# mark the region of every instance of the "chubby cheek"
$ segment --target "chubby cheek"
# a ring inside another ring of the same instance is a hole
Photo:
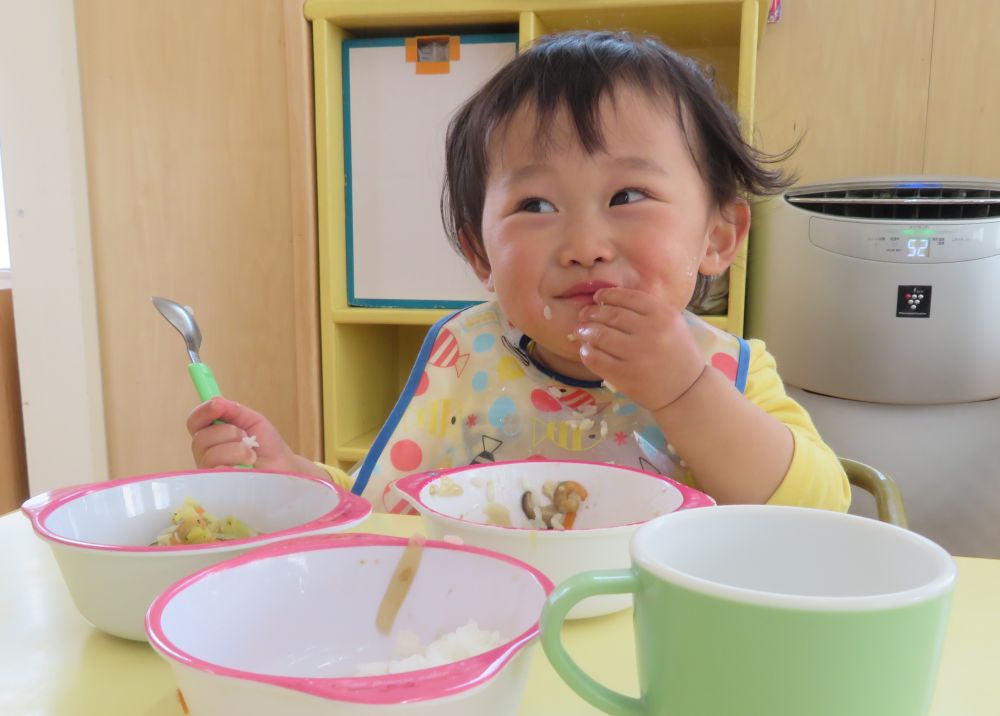
[[[519,250],[517,246],[499,241],[499,245],[487,246],[487,251],[492,269],[491,278],[496,296],[510,321],[524,331],[526,323],[531,323],[536,316],[541,320],[544,309],[544,302],[539,292],[540,279],[538,271],[538,258]]]
[[[529,328],[539,320],[543,320],[544,304],[537,292],[531,289],[531,284],[521,281],[502,280],[496,284],[496,296],[508,319],[514,326],[523,331],[530,333]]]
[[[669,255],[649,256],[635,262],[640,274],[639,286],[644,286],[649,292],[660,297],[665,301],[675,306],[684,307],[690,299],[697,281],[701,257],[688,252]]]

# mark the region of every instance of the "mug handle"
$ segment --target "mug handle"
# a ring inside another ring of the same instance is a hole
[[[540,618],[541,642],[546,655],[557,673],[577,694],[602,711],[615,716],[640,716],[645,713],[642,700],[626,696],[598,683],[585,673],[572,659],[564,649],[561,638],[561,627],[569,611],[578,603],[588,597],[599,595],[633,593],[637,591],[639,583],[637,576],[631,569],[591,571],[575,575],[559,585],[548,598],[543,607]]]

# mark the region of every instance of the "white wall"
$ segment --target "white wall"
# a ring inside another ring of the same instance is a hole
[[[2,161],[2,142],[0,142],[0,289],[7,289],[11,287],[9,270],[10,264],[9,245],[7,233],[5,201],[2,176],[3,172]]]
[[[0,135],[9,240],[11,246],[13,296],[30,489],[32,495],[59,486],[105,479],[108,471],[87,193],[73,0],[0,0]]]
[[[0,151],[0,288],[9,288],[9,273],[10,261],[8,239],[7,235],[5,201],[3,189],[2,172],[2,151]]]

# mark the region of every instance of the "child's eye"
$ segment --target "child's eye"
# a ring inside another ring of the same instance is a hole
[[[640,189],[634,188],[622,190],[614,194],[610,201],[610,206],[614,206],[634,203],[648,197],[646,192]]]
[[[556,210],[554,206],[546,200],[538,198],[529,198],[520,203],[519,210],[522,211],[532,213],[554,213]]]

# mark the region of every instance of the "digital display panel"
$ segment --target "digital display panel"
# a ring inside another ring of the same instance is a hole
[[[906,257],[910,258],[928,258],[930,255],[930,238],[908,238],[906,243],[907,251]]]

